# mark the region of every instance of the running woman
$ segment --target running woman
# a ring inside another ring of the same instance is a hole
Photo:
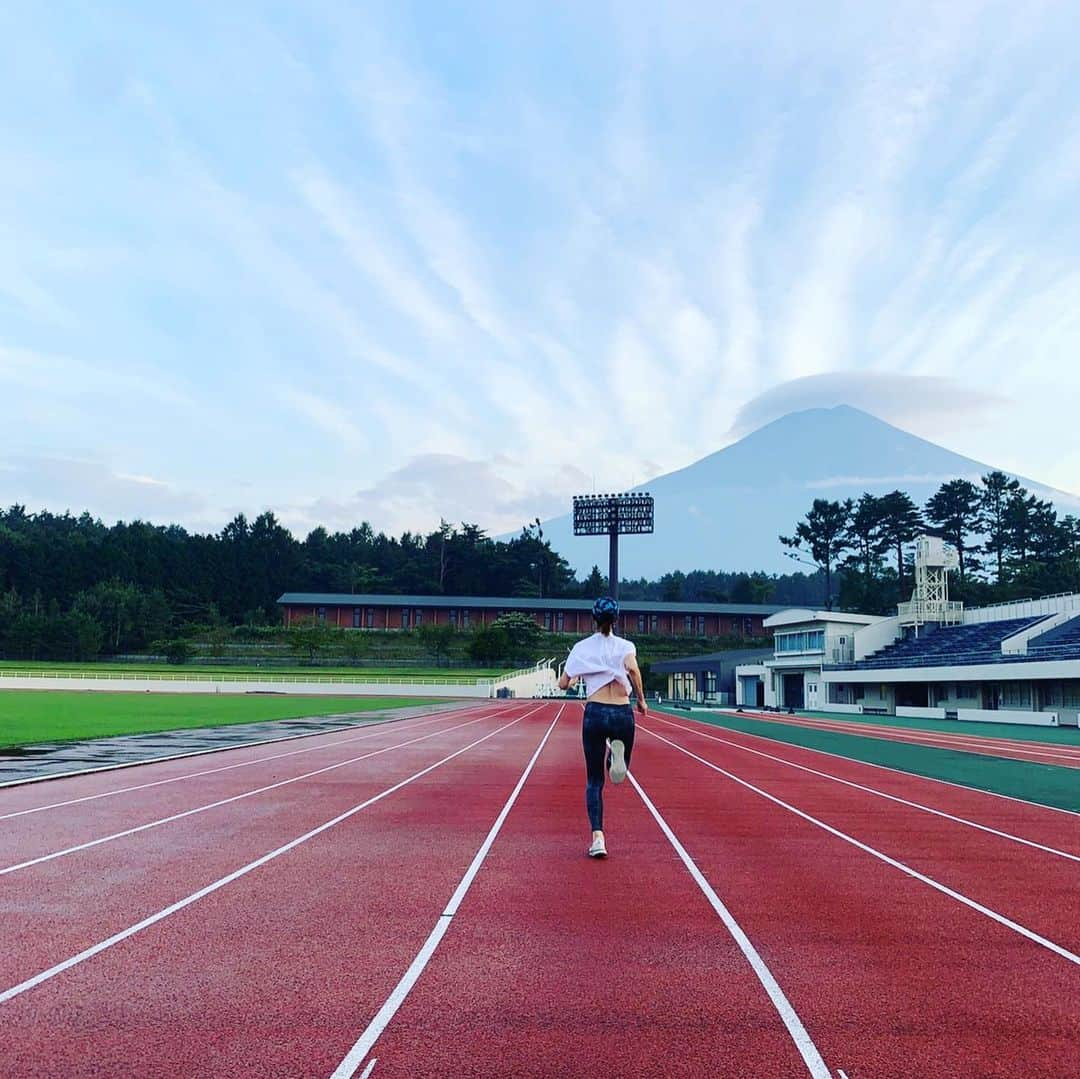
[[[592,613],[598,631],[573,646],[558,684],[564,692],[582,678],[585,682],[587,701],[584,712],[583,743],[587,774],[586,805],[592,831],[592,841],[587,855],[604,859],[607,855],[603,825],[602,789],[606,762],[613,783],[619,783],[624,779],[630,764],[635,732],[634,714],[629,701],[631,686],[635,692],[637,709],[643,716],[648,712],[634,644],[615,635],[613,630],[618,613],[618,604],[612,597],[603,597],[594,603]]]

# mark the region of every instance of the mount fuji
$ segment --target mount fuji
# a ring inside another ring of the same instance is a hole
[[[654,535],[625,537],[620,540],[620,575],[625,578],[656,577],[673,570],[709,569],[739,571],[791,572],[799,567],[786,556],[777,536],[791,534],[816,497],[834,500],[859,497],[865,490],[878,495],[901,488],[921,507],[944,482],[961,477],[976,482],[994,467],[956,453],[907,432],[854,407],[844,405],[790,413],[754,431],[738,441],[682,469],[658,477],[634,490],[651,492],[656,502]],[[606,572],[608,542],[602,537],[574,537],[570,515],[543,522],[544,535],[581,575],[597,564]],[[1080,499],[1017,475],[1021,483],[1033,493],[1054,503],[1060,513],[1077,513]]]

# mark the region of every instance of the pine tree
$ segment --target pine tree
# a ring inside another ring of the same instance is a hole
[[[797,525],[795,535],[791,537],[779,536],[780,542],[790,549],[789,556],[799,560],[795,552],[805,549],[815,566],[823,573],[825,590],[824,601],[825,609],[830,611],[832,604],[832,584],[833,568],[844,552],[850,549],[849,525],[854,503],[851,499],[841,502],[815,499],[811,509]]]
[[[980,493],[976,485],[965,479],[957,479],[943,484],[927,503],[924,516],[935,526],[935,532],[951,544],[957,552],[959,561],[958,569],[961,586],[965,582],[967,569],[973,551],[978,549],[968,542],[971,536],[978,528],[980,516]],[[972,568],[977,569],[977,562]]]
[[[898,599],[904,596],[904,554],[905,546],[913,541],[924,528],[922,516],[917,506],[906,492],[896,490],[887,494],[880,499],[882,537],[896,553],[896,564]]]
[[[1007,519],[1009,504],[1020,489],[1020,483],[997,470],[982,477],[982,489],[980,495],[979,529],[984,535],[983,551],[996,559],[996,582],[1000,587],[1005,581],[1006,558],[1009,551],[1009,533]]]

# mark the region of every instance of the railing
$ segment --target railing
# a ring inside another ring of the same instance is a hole
[[[964,604],[959,601],[922,601],[918,602],[907,602],[898,604],[898,614],[901,624],[917,621],[922,623],[929,622],[942,622],[946,624],[956,624],[962,620]]]
[[[491,686],[497,680],[492,678],[449,678],[414,677],[406,673],[396,676],[370,676],[354,675],[233,673],[151,672],[121,671],[99,672],[88,670],[0,669],[0,678],[93,680],[110,681],[149,681],[210,682],[222,683],[251,682],[280,684],[295,683],[396,685]],[[531,673],[531,669],[519,673]]]

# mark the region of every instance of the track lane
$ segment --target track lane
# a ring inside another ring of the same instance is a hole
[[[81,852],[73,857],[40,864],[0,880],[0,939],[20,940],[20,948],[0,951],[0,991],[111,935],[302,834],[509,723],[520,723],[529,712],[518,705],[473,726],[436,737],[274,792]]]
[[[585,807],[579,707],[570,722],[561,724],[540,758],[443,941],[399,1011],[370,1052],[377,1077],[602,1075],[606,1076],[807,1077],[807,1067],[755,974],[628,783],[605,789],[605,821],[611,855],[605,863],[586,858],[589,833]],[[656,753],[646,744],[635,748],[635,770],[651,771]]]
[[[959,824],[1073,862],[1080,862],[1080,815],[1075,814],[1075,825],[1062,815],[1062,811],[1039,812],[1044,808],[1031,803],[1005,799],[967,787],[946,786],[912,773],[883,770],[843,756],[826,759],[802,747],[753,736],[712,724],[680,723],[659,713],[649,717],[660,732],[688,734],[697,740],[763,760],[769,760],[809,779],[854,788],[869,796],[897,803],[930,815],[938,815]]]
[[[762,735],[743,732],[719,724],[679,718],[657,711],[650,719],[667,729],[681,729],[694,732],[704,739],[743,747],[749,754],[764,753],[902,798],[917,802],[940,811],[964,817],[989,827],[1003,830],[1032,842],[1063,850],[1075,856],[1080,855],[1080,813],[1041,804],[843,756],[834,752],[795,745]]]
[[[290,784],[310,782],[323,775],[392,752],[485,722],[490,713],[473,713],[397,728],[375,730],[337,746],[321,748],[299,760],[276,760],[242,771],[228,771],[202,777],[202,782],[132,793],[126,798],[40,819],[18,818],[0,840],[0,878],[35,864],[76,853],[96,846],[164,826],[250,798],[264,797]]]
[[[918,871],[1074,952],[1080,951],[1080,929],[1073,914],[1074,896],[1080,887],[1080,862],[1010,841],[1001,836],[968,827],[946,817],[929,814],[904,803],[877,798],[868,792],[792,768],[788,765],[681,732],[657,727],[650,723],[640,729],[650,731],[831,826],[883,852]]]
[[[652,797],[771,966],[827,1061],[850,1076],[906,1075],[950,1079],[958,1075],[1058,1077],[1068,1073],[1079,1031],[1071,1003],[1078,983],[1075,965],[716,773],[642,731],[641,741],[652,746],[648,770],[638,766]]]
[[[5,1062],[14,1061],[10,1075],[292,1076],[329,1074],[355,1037],[355,1015],[373,1013],[407,965],[475,851],[551,718],[552,707],[545,708],[349,819],[111,949],[0,1006],[5,1028]],[[48,1032],[63,1029],[66,1036],[54,1039]]]

